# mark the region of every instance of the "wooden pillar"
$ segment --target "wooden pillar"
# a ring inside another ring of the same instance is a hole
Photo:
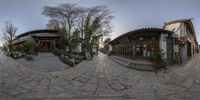
[[[56,44],[54,39],[53,42],[53,49],[56,48]]]
[[[121,55],[122,50],[121,47],[121,43],[119,46],[119,54]]]
[[[137,56],[136,55],[136,46],[134,42],[132,45],[132,49],[133,57]]]
[[[125,55],[125,45],[123,43],[123,55]]]
[[[123,43],[123,55],[125,55],[125,45]]]

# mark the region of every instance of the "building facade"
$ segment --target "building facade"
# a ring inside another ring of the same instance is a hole
[[[157,51],[161,50],[164,52],[163,59],[167,64],[171,64],[172,62],[172,57],[171,55],[173,54],[172,41],[172,37],[171,37],[173,33],[174,32],[158,28],[143,28],[145,29],[140,29],[126,33],[118,37],[110,42],[109,48],[110,52],[112,52],[113,55],[119,55],[124,56],[135,59],[140,58],[150,60],[151,56]]]
[[[166,63],[167,64],[180,63],[184,63],[191,59],[198,51],[198,45],[195,32],[191,19],[182,19],[180,20],[176,20],[169,22],[165,23],[162,29],[158,28],[148,28],[140,29],[126,33],[116,38],[110,42],[109,48],[109,52],[110,52],[114,55],[119,55],[131,58],[141,58],[148,59],[157,51],[158,51],[162,50],[164,54],[162,58]]]
[[[55,30],[50,30],[45,29],[41,30],[35,30],[24,33],[17,36],[16,37],[13,41],[13,44],[17,46],[23,45],[22,46],[24,45],[22,44],[28,40],[33,39],[36,41],[37,45],[36,49],[38,50],[36,51],[43,52],[48,52],[53,50],[57,45],[58,44],[58,40],[60,37],[57,33],[56,35],[57,31]]]
[[[198,51],[198,45],[196,37],[195,28],[194,30],[193,24],[191,20],[192,19],[183,19],[179,20],[175,20],[170,22],[165,23],[165,24],[163,28],[167,30],[173,31],[174,32],[173,37],[173,46],[174,50],[173,57],[174,61],[178,63],[182,63],[186,62],[192,58]]]

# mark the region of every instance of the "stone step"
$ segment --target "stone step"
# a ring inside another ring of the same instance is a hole
[[[110,58],[121,65],[125,66],[126,67],[138,70],[147,71],[154,71],[153,63],[139,61],[135,61],[133,60],[120,57],[116,56],[110,56]]]

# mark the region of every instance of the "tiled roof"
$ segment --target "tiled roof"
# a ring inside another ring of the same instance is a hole
[[[47,29],[41,29],[39,30],[35,30],[23,33],[17,36],[17,38],[18,38],[29,35],[30,34],[43,33],[54,33],[59,32],[57,30]]]
[[[13,40],[13,44],[16,44],[27,41],[28,40],[32,39],[32,37],[30,36],[24,36],[26,37],[22,37],[18,39]]]
[[[173,23],[184,22],[188,22],[192,20],[190,19],[177,19],[179,20],[175,20],[165,23],[165,25],[168,25]]]
[[[122,38],[133,34],[137,34],[141,33],[150,32],[163,33],[167,34],[171,34],[174,32],[160,28],[140,28],[142,29],[137,29],[126,33],[116,38],[109,43],[111,43]]]
[[[39,33],[35,34],[31,34],[32,37],[59,37],[59,35],[50,33]]]

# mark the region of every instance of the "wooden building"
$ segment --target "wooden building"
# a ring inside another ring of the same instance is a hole
[[[182,63],[186,62],[186,61],[191,59],[198,51],[197,52],[198,47],[198,43],[197,42],[195,30],[191,19],[178,19],[180,20],[176,20],[165,23],[164,27],[163,28],[167,30],[172,31],[174,32],[173,36],[174,40],[174,51],[173,58],[174,60],[178,59],[178,63]]]
[[[148,59],[155,52],[159,50],[160,50],[164,51],[164,55],[163,60],[165,60],[167,64],[178,63],[185,63],[189,60],[197,53],[199,48],[194,27],[192,22],[191,19],[179,19],[181,20],[176,20],[165,23],[162,29],[156,28],[148,28],[140,29],[126,33],[118,37],[110,42],[109,51],[111,52],[115,55],[120,55],[135,58],[146,58]]]
[[[144,28],[142,29],[135,30],[124,34],[116,38],[110,42],[109,50],[111,50],[112,54],[117,55],[125,56],[133,58],[142,58],[147,59],[151,58],[151,55],[157,51],[159,50],[163,50],[164,53],[165,51],[163,59],[167,62],[166,63],[170,64],[172,63],[173,47],[172,37],[171,37],[173,33],[174,32],[158,28]]]
[[[42,52],[49,52],[55,48],[57,46],[58,42],[57,42],[60,37],[60,36],[56,34],[58,32],[55,30],[44,29],[40,30],[35,30],[24,33],[17,36],[16,39],[13,40],[13,44],[16,45],[24,45],[22,44],[28,40],[33,39],[37,42],[37,51]]]

